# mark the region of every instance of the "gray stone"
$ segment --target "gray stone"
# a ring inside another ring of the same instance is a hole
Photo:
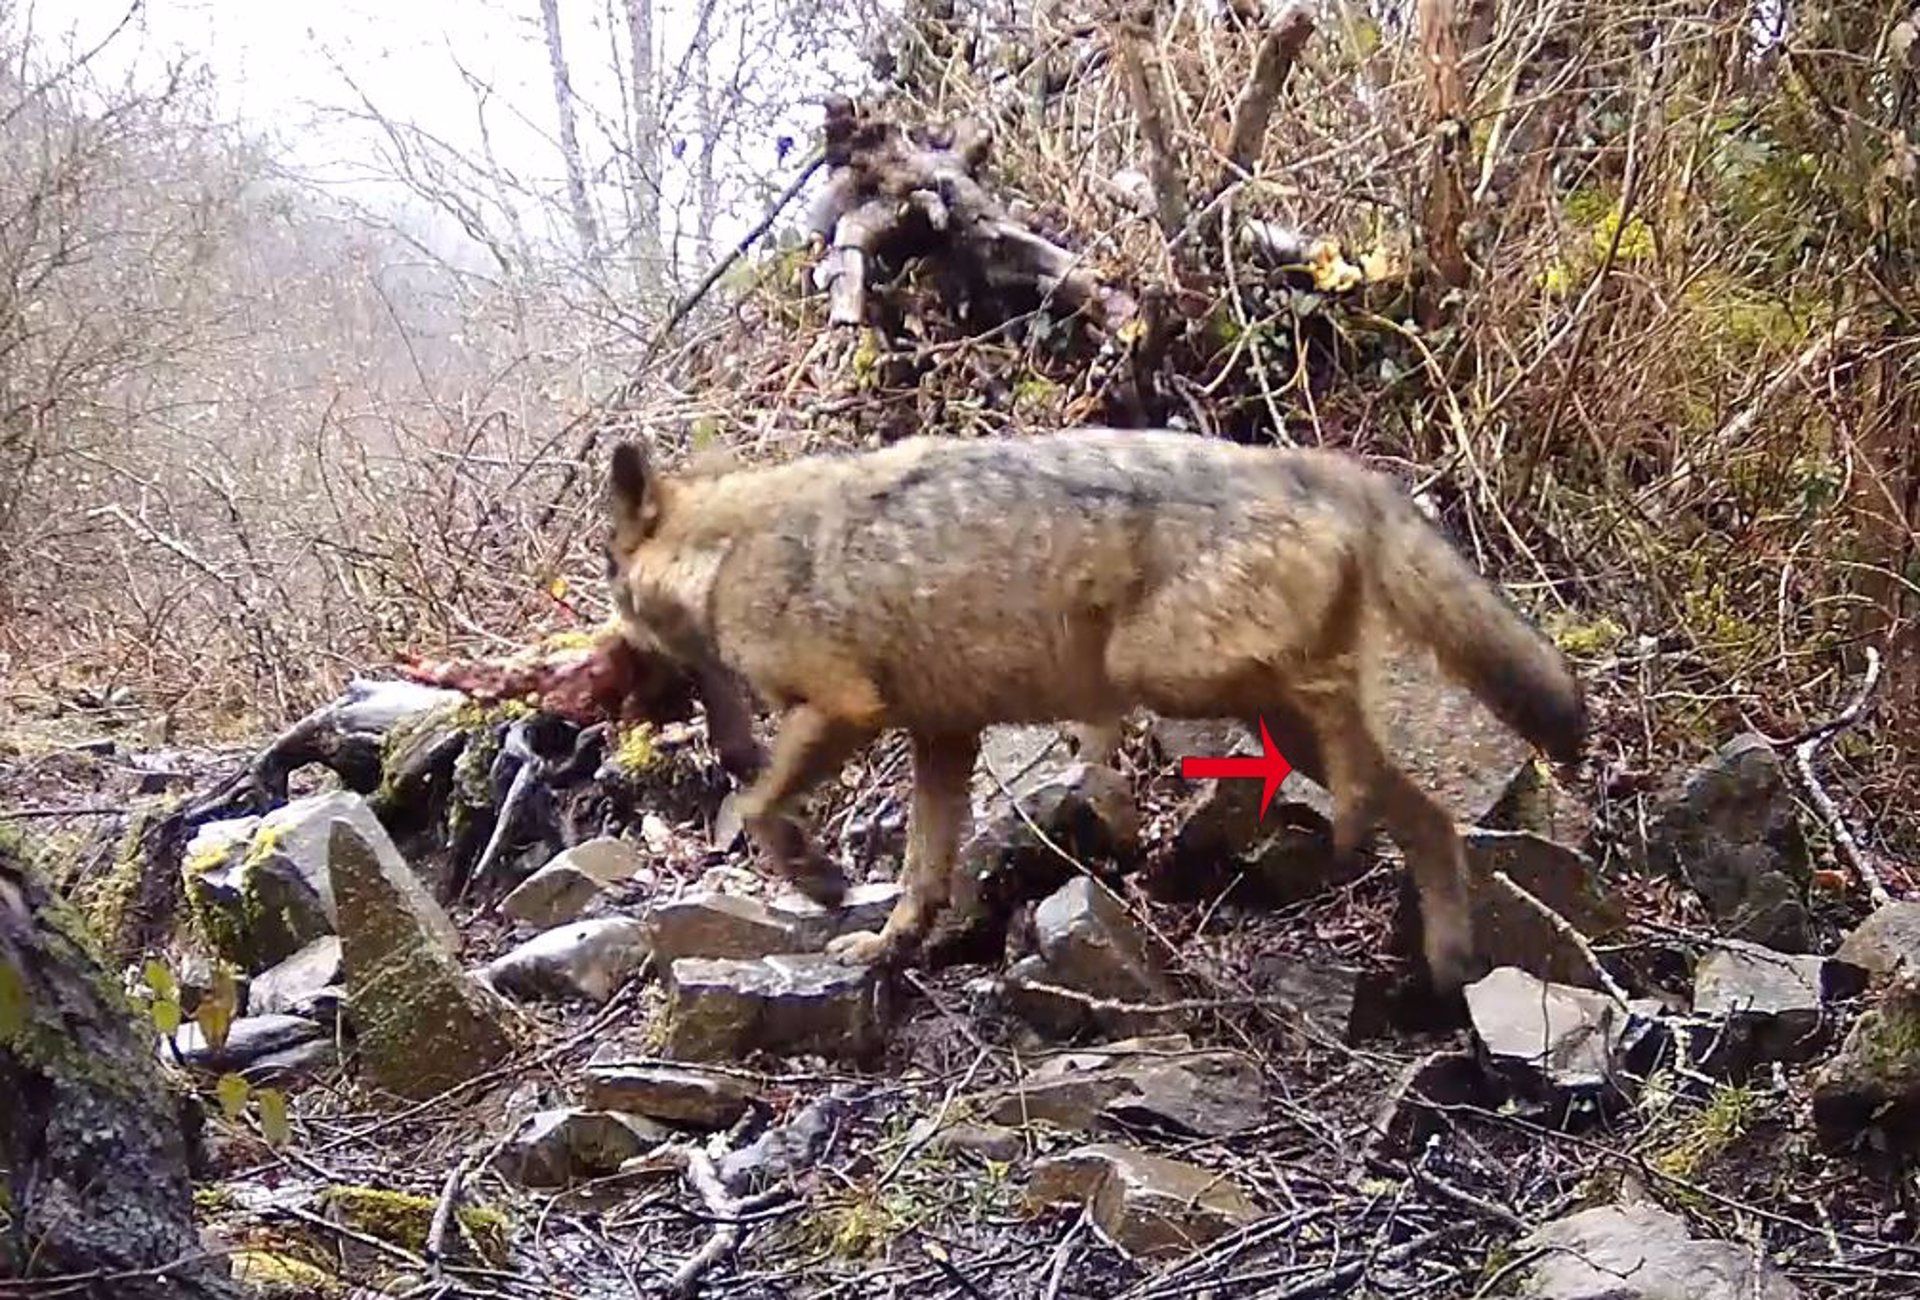
[[[1462,826],[1480,825],[1506,792],[1514,770],[1534,755],[1532,747],[1496,718],[1473,694],[1440,668],[1431,649],[1414,643],[1395,629],[1382,626],[1373,681],[1374,715],[1381,722],[1385,751],[1402,770]]]
[[[1073,1039],[1094,1028],[1092,1013],[1086,1002],[1058,990],[1042,958],[1035,954],[1020,959],[1009,968],[1001,984],[1001,992],[1008,1010],[1045,1037],[1061,1041]]]
[[[651,953],[647,926],[631,918],[614,916],[576,922],[545,931],[490,962],[478,972],[480,980],[502,995],[526,1000],[581,1001],[603,1004],[646,963]]]
[[[404,894],[425,931],[450,953],[459,947],[460,934],[407,864],[364,798],[341,790],[293,801],[262,818],[204,825],[187,848],[182,875],[187,895],[211,942],[222,955],[253,974],[289,958],[313,940],[338,931],[338,917],[329,869],[330,828],[337,820],[348,823],[375,854],[392,887]]]
[[[1020,1134],[1013,1129],[997,1124],[966,1121],[952,1121],[936,1126],[931,1117],[917,1122],[909,1132],[909,1141],[924,1144],[924,1149],[932,1153],[958,1152],[1005,1164],[1015,1161],[1025,1153],[1026,1145]]]
[[[969,961],[998,961],[1004,956],[1007,925],[1018,908],[1055,890],[1073,874],[1072,862],[1131,862],[1138,850],[1139,820],[1130,785],[1120,773],[1106,766],[1077,763],[1047,768],[1045,780],[1022,782],[1017,803],[998,795],[985,801],[975,814],[974,831],[965,841],[955,870],[949,904],[938,917],[925,945],[930,965]]]
[[[1652,868],[1683,878],[1701,897],[1713,915],[1730,935],[1792,953],[1806,950],[1808,917],[1803,895],[1810,875],[1809,855],[1795,802],[1779,755],[1767,738],[1751,734],[1737,737],[1687,777],[1654,813],[1647,840],[1647,861]]]
[[[618,1173],[622,1164],[670,1137],[667,1131],[637,1116],[613,1112],[564,1108],[543,1111],[529,1119],[495,1158],[495,1166],[508,1179],[532,1188],[561,1188],[580,1180]]]
[[[409,1100],[433,1096],[500,1063],[514,1048],[506,1004],[463,972],[432,922],[438,907],[427,913],[417,888],[409,890],[398,881],[389,861],[362,834],[352,819],[335,821],[330,843],[331,889],[337,904],[343,958],[360,1062],[375,1084]]]
[[[1693,1014],[1726,1021],[1729,1025],[1718,1050],[1720,1063],[1737,1070],[1757,1060],[1799,1061],[1809,1059],[1819,1048],[1824,1017],[1824,958],[1777,952],[1756,945],[1729,943],[1702,956],[1695,970]]]
[[[604,837],[590,840],[563,851],[512,890],[500,903],[501,912],[544,930],[575,920],[603,890],[630,878],[643,868],[638,850],[624,840]]]
[[[1525,1277],[1524,1294],[1537,1300],[1798,1300],[1802,1292],[1749,1247],[1731,1242],[1691,1238],[1683,1219],[1649,1204],[1591,1208],[1546,1225],[1519,1241],[1516,1253],[1546,1252]]]
[[[1846,937],[1835,954],[1836,959],[1875,974],[1887,974],[1902,966],[1909,970],[1920,971],[1920,901],[1902,901],[1888,904],[1878,909]]]
[[[217,1049],[210,1046],[200,1025],[192,1021],[182,1024],[174,1035],[175,1045],[186,1064],[214,1072],[238,1071],[257,1059],[322,1037],[326,1031],[316,1020],[282,1013],[237,1018],[230,1024],[224,1043]]]
[[[1483,1103],[1486,1099],[1483,1077],[1472,1054],[1459,1051],[1432,1051],[1410,1062],[1400,1071],[1376,1110],[1365,1140],[1362,1163],[1371,1158],[1399,1161],[1415,1157],[1429,1137],[1446,1127],[1442,1107]]]
[[[767,901],[708,891],[656,907],[647,919],[652,944],[665,968],[683,957],[750,960],[780,954],[823,952],[830,941],[848,932],[880,929],[901,893],[895,881],[852,885],[839,907],[826,908],[790,891]]]
[[[1476,1042],[1490,1073],[1518,1098],[1540,1102],[1596,1098],[1618,1087],[1614,1055],[1625,1029],[1626,1012],[1604,995],[1577,987],[1546,983],[1517,968],[1502,967],[1466,988],[1465,996]]]
[[[1037,1162],[1029,1183],[1029,1200],[1040,1207],[1064,1203],[1086,1205],[1094,1224],[1131,1254],[1147,1259],[1183,1255],[1259,1218],[1259,1210],[1229,1177],[1214,1170],[1112,1144],[1098,1144]]]
[[[1322,960],[1308,961],[1295,954],[1266,953],[1257,960],[1252,977],[1258,995],[1279,1000],[1289,1014],[1303,1016],[1317,1032],[1343,1042],[1356,1040],[1373,1026],[1367,1022],[1381,1018],[1373,1008],[1361,1009],[1362,977],[1359,969]]]
[[[708,1129],[723,1129],[736,1121],[754,1100],[754,1089],[732,1075],[686,1067],[629,1065],[590,1062],[584,1073],[584,1101],[592,1108],[639,1115],[666,1123]]]
[[[1462,836],[1468,864],[1476,946],[1491,966],[1513,966],[1549,982],[1598,988],[1601,982],[1581,950],[1547,917],[1495,881],[1494,873],[1499,871],[1566,920],[1589,942],[1602,938],[1619,924],[1618,912],[1594,888],[1591,862],[1584,855],[1529,832],[1474,830]]]
[[[1135,1040],[1103,1049],[1059,1054],[1046,1059],[1015,1086],[988,1100],[982,1113],[1000,1124],[1021,1125],[1038,1121],[1066,1129],[1100,1133],[1152,1128],[1192,1136],[1225,1136],[1254,1129],[1265,1122],[1263,1077],[1253,1060],[1233,1051],[1194,1051],[1183,1034],[1164,1040]]]
[[[249,984],[247,1005],[249,1014],[255,1016],[279,1013],[314,1015],[317,1000],[327,990],[338,986],[342,977],[341,946],[337,936],[327,935],[316,939],[282,962],[255,977]]]
[[[1164,866],[1151,874],[1147,883],[1155,897],[1174,902],[1213,897],[1235,883],[1267,905],[1284,906],[1356,878],[1366,865],[1357,854],[1342,862],[1332,851],[1332,799],[1325,789],[1297,770],[1285,777],[1263,817],[1261,810],[1261,783],[1247,780],[1201,781],[1185,806]],[[1259,753],[1259,743],[1239,728],[1239,744],[1207,753]]]
[[[1822,1141],[1833,1146],[1846,1146],[1871,1130],[1880,1134],[1891,1148],[1908,1154],[1920,1149],[1920,971],[1901,969],[1886,986],[1877,1005],[1857,1019],[1837,1053],[1819,1071],[1813,1088],[1813,1118]]]
[[[332,1037],[322,1037],[264,1054],[254,1059],[239,1071],[250,1084],[261,1086],[318,1076],[334,1069],[339,1063],[338,1047]]]
[[[1044,900],[1035,911],[1034,926],[1039,951],[1054,982],[1101,999],[1144,1002],[1172,1000],[1175,991],[1147,935],[1137,926],[1120,900],[1088,878],[1081,875]]]
[[[873,966],[852,966],[820,954],[772,955],[759,960],[682,958],[672,963],[667,1050],[682,1060],[738,1059],[753,1051],[781,1054],[816,1054],[835,1059],[858,1060],[870,1057],[884,1044],[885,1012],[884,984]]]

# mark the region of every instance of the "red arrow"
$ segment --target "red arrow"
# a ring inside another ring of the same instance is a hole
[[[1187,780],[1260,778],[1263,782],[1260,816],[1262,820],[1275,793],[1292,769],[1291,765],[1275,746],[1263,718],[1259,721],[1263,753],[1258,756],[1187,757],[1182,759],[1181,776]]]

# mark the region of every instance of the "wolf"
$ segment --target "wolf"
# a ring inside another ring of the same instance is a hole
[[[996,724],[1051,723],[1110,738],[1129,711],[1266,725],[1289,762],[1327,788],[1334,802],[1334,851],[1349,855],[1382,823],[1410,869],[1419,902],[1425,971],[1435,991],[1455,994],[1477,971],[1462,843],[1450,816],[1392,761],[1370,704],[1372,667],[1389,636],[1425,648],[1506,725],[1561,765],[1578,763],[1589,723],[1583,689],[1557,648],[1461,556],[1393,480],[1346,452],[1241,445],[1176,431],[1084,428],[1039,435],[907,438],[878,450],[814,454],[771,465],[658,470],[640,444],[623,442],[610,455],[608,562],[617,623],[634,646],[684,665],[738,737],[748,692],[780,715],[776,735],[738,805],[746,828],[767,861],[806,895],[831,906],[846,890],[846,876],[810,843],[798,811],[809,792],[885,729],[911,735],[912,788],[902,895],[881,930],[843,935],[829,951],[848,962],[898,963],[912,957],[943,905],[969,814],[969,787],[982,729]]]

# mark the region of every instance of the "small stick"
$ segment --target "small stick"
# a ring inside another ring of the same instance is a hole
[[[1617,982],[1601,964],[1588,940],[1573,926],[1571,922],[1532,893],[1516,883],[1502,870],[1496,870],[1491,874],[1494,881],[1539,914],[1576,948],[1600,981],[1606,994],[1624,1010],[1628,1004],[1628,996]]]
[[[1878,872],[1854,835],[1842,811],[1820,783],[1813,767],[1813,757],[1820,747],[1841,731],[1858,722],[1881,676],[1882,660],[1877,648],[1865,647],[1866,669],[1861,686],[1855,697],[1841,713],[1793,745],[1795,767],[1810,798],[1826,823],[1839,854],[1866,884],[1870,900],[1877,909],[1893,901]]]
[[[446,1238],[455,1219],[463,1183],[475,1157],[470,1153],[451,1170],[445,1182],[431,1221],[425,1245],[425,1255],[435,1276],[439,1276],[445,1257]]]

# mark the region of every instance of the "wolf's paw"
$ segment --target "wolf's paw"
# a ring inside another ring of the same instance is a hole
[[[882,933],[871,931],[856,931],[836,937],[827,944],[826,955],[849,965],[872,965],[884,961],[889,955],[890,945]]]

